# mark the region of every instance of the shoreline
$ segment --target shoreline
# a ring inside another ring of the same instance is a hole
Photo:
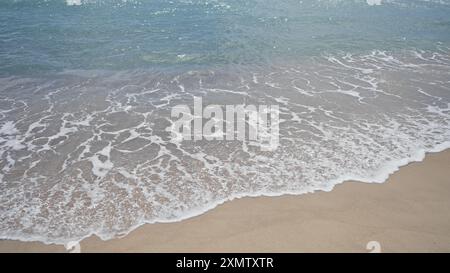
[[[219,205],[204,213],[178,222],[166,223],[144,224],[121,238],[104,241],[95,236],[91,236],[81,241],[81,252],[311,252],[368,252],[365,245],[371,241],[379,241],[383,252],[413,252],[428,251],[435,252],[450,251],[450,186],[450,149],[436,153],[427,153],[423,161],[410,163],[395,172],[383,183],[370,183],[347,181],[336,185],[332,191],[317,191],[312,194],[284,195],[277,197],[242,197]],[[38,242],[27,242],[12,240],[0,240],[0,252],[67,252],[63,245],[48,245]]]

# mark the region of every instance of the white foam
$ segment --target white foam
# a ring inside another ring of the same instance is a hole
[[[112,146],[108,145],[96,154],[89,159],[92,164],[92,173],[99,178],[104,178],[108,173],[114,166],[110,159],[111,147]],[[106,160],[100,160],[100,155],[106,157]]]
[[[382,0],[366,0],[367,4],[371,6],[377,5],[381,5],[382,4]]]
[[[66,4],[69,6],[77,6],[82,5],[82,0],[66,0]]]
[[[244,72],[216,71],[191,71],[174,76],[158,75],[154,83],[151,72],[109,73],[84,84],[85,88],[96,92],[79,91],[79,84],[86,76],[70,75],[69,79],[61,78],[39,91],[39,96],[31,97],[19,104],[14,96],[5,100],[10,110],[22,110],[20,122],[11,122],[16,118],[6,111],[0,120],[0,152],[2,163],[0,179],[18,187],[9,187],[0,193],[1,199],[9,209],[1,212],[4,220],[0,225],[0,237],[4,239],[37,240],[49,243],[65,243],[82,239],[95,233],[104,240],[124,235],[144,223],[175,222],[203,213],[226,201],[247,196],[274,196],[332,190],[334,186],[347,180],[380,183],[400,167],[410,162],[422,160],[426,152],[436,152],[450,147],[450,104],[446,84],[448,72],[444,66],[421,66],[425,62],[434,64],[446,62],[440,54],[396,55],[386,52],[374,51],[361,55],[337,55],[291,67],[271,67],[270,71],[261,70]],[[205,94],[212,104],[226,102],[276,104],[280,106],[280,147],[271,153],[260,152],[251,142],[172,142],[170,138],[170,108],[179,103],[189,105],[197,94]],[[38,221],[44,209],[50,221]],[[18,108],[26,104],[34,106],[29,109]],[[23,85],[17,79],[17,89]],[[36,191],[46,194],[33,195]]]
[[[0,135],[14,135],[18,133],[18,131],[15,126],[14,122],[10,121],[7,121],[1,126],[0,131]]]

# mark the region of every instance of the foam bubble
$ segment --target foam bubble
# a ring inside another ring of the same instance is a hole
[[[381,5],[382,4],[382,0],[366,0],[367,4],[371,6],[377,5]]]
[[[82,0],[66,0],[66,4],[69,6],[77,6],[82,5]]]

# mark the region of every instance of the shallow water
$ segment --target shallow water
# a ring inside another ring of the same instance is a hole
[[[96,234],[105,240],[124,234],[144,223],[175,221],[199,214],[224,201],[243,196],[298,194],[320,190],[331,190],[334,185],[349,179],[371,182],[382,182],[400,166],[414,160],[421,160],[426,151],[437,151],[450,147],[450,13],[449,1],[381,1],[381,5],[373,5],[376,1],[109,1],[21,1],[6,0],[0,3],[0,238],[62,243]],[[204,104],[255,104],[278,105],[280,110],[280,144],[277,150],[265,152],[246,141],[196,141],[172,142],[168,129],[172,123],[170,112],[173,106],[180,104],[192,105],[194,96],[203,98]]]

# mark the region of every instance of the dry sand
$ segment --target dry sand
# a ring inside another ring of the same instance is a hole
[[[106,241],[93,237],[81,241],[81,252],[368,252],[366,246],[369,241],[379,241],[382,252],[450,252],[450,150],[440,153],[428,155],[423,162],[410,164],[394,174],[383,184],[369,184],[353,182],[347,182],[337,186],[333,191],[294,196],[245,198],[226,203],[202,215],[178,223],[162,224],[149,224],[142,226],[123,238]],[[48,245],[5,240],[0,242],[0,252],[65,252],[64,246]]]

